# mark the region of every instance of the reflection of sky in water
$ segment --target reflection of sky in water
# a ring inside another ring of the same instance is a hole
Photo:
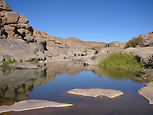
[[[142,83],[138,83],[127,79],[117,80],[119,79],[113,79],[106,77],[100,77],[91,72],[89,72],[85,71],[73,76],[65,74],[62,75],[55,78],[53,81],[49,82],[46,84],[39,87],[35,87],[32,92],[31,94],[30,92],[29,98],[42,99],[46,99],[51,100],[55,98],[58,98],[59,95],[65,91],[70,90],[76,88],[100,88],[113,89],[117,89],[122,91],[125,93],[138,93],[136,92],[146,84]]]
[[[69,110],[69,114],[67,112],[63,112],[62,109],[58,109],[58,111],[54,111],[57,115],[78,115],[83,113],[86,114],[91,114],[97,112],[97,115],[101,115],[102,112],[105,115],[111,112],[111,115],[115,115],[112,113],[120,114],[118,115],[123,115],[123,113],[127,113],[127,115],[131,114],[131,110],[135,114],[143,115],[144,113],[148,115],[153,115],[153,106],[148,104],[148,100],[138,94],[138,90],[145,86],[145,82],[136,82],[135,78],[132,80],[127,77],[121,78],[122,77],[116,78],[106,77],[106,76],[94,70],[94,74],[92,71],[87,71],[82,68],[80,69],[77,65],[77,69],[75,72],[75,68],[70,68],[65,66],[54,68],[50,68],[48,72],[41,71],[43,72],[29,71],[16,71],[1,77],[0,79],[1,83],[3,80],[6,81],[1,84],[0,93],[0,103],[5,104],[12,104],[17,101],[17,99],[21,100],[28,99],[37,99],[48,100],[67,103],[73,103],[74,107],[67,109]],[[67,94],[66,91],[76,88],[98,88],[115,89],[123,91],[124,95],[114,99],[102,98],[93,98],[73,95]],[[87,108],[92,108],[92,112],[90,109]],[[12,80],[11,82],[10,77]],[[53,109],[48,109],[51,110]],[[40,113],[41,115],[41,110]],[[50,114],[52,113],[47,113]]]

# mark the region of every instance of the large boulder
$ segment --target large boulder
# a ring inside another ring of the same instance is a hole
[[[39,38],[47,38],[48,36],[46,32],[38,30],[34,30],[33,35],[34,37]]]
[[[143,96],[147,99],[149,100],[149,104],[153,104],[153,82],[149,82],[151,83],[148,83],[146,87],[141,88],[138,92],[139,94]]]
[[[16,27],[13,27],[9,25],[4,25],[5,33],[8,38],[13,38],[16,32]]]
[[[33,35],[33,31],[34,31],[33,27],[27,24],[22,24],[22,23],[20,23],[17,25],[18,29],[20,29],[19,32],[20,34],[23,34],[24,33],[25,35],[24,36],[32,36]],[[22,29],[22,31],[21,30]],[[22,32],[24,32],[22,33]],[[23,30],[24,29],[24,30]]]
[[[128,48],[124,51],[126,51],[133,54],[134,55],[138,57],[139,57],[140,61],[144,64],[145,67],[149,68],[153,68],[153,47],[139,47],[135,48]]]
[[[24,16],[20,16],[18,23],[27,24],[29,22],[28,18],[27,18]]]
[[[26,33],[26,30],[24,29],[18,29],[17,31],[20,35],[24,37]]]
[[[10,6],[3,0],[0,0],[0,10],[12,11],[10,10],[12,10]]]
[[[6,56],[13,57],[15,60],[19,61],[21,59],[24,61],[31,61],[31,60],[36,58],[36,54],[35,56],[34,51],[36,48],[34,45],[25,43],[23,40],[19,39],[0,39],[0,55],[8,55]]]
[[[19,14],[15,12],[7,12],[6,15],[6,24],[16,24],[19,19]]]
[[[117,41],[113,41],[115,42],[110,42],[108,45],[108,47],[125,47],[125,43],[124,43]]]

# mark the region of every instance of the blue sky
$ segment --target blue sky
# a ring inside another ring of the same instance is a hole
[[[15,11],[22,15],[26,16],[30,20],[29,24],[33,26],[36,30],[40,30],[45,31],[50,35],[65,38],[72,36],[74,36],[82,40],[89,41],[107,42],[116,41],[126,42],[127,41],[142,34],[146,34],[153,31],[153,0],[5,0],[11,7]]]

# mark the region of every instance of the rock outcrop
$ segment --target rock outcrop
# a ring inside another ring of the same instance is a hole
[[[46,59],[46,55],[45,52],[47,52],[46,43],[46,42],[44,39],[40,38],[42,36],[36,38],[33,35],[34,30],[33,27],[27,24],[29,21],[25,16],[21,16],[17,13],[13,11],[12,10],[8,4],[3,0],[1,0],[0,3],[0,43],[0,54],[3,59],[1,62],[6,60],[5,57],[13,58],[14,60],[18,61],[21,59],[24,61],[36,59],[45,61],[44,60]]]
[[[3,0],[1,0],[0,3],[0,14],[1,20],[0,18],[1,22],[1,31],[2,29],[0,36],[1,40],[2,38],[9,39],[21,39],[25,37],[26,36],[32,36],[33,34],[34,29],[32,28],[33,27],[27,24],[29,21],[25,16],[21,16],[16,12],[12,11],[12,10],[8,4]]]
[[[74,89],[67,92],[70,94],[78,95],[82,96],[95,97],[104,97],[113,98],[123,95],[123,92],[119,91],[120,90],[106,89]]]
[[[146,68],[153,68],[153,47],[139,47],[135,48],[129,48],[124,51],[126,51],[133,54],[138,57],[143,64]]]
[[[124,43],[117,41],[113,41],[115,42],[111,42],[106,45],[109,47],[119,47],[124,48],[126,45],[126,43]]]
[[[149,82],[151,83],[148,83],[146,87],[141,88],[138,92],[139,94],[143,96],[147,99],[148,99],[150,104],[153,104],[153,82]]]
[[[151,32],[145,35],[143,35],[143,34],[139,36],[139,38],[143,38],[145,40],[137,45],[139,47],[153,47],[153,32]]]
[[[3,0],[1,0],[0,3],[0,10],[7,11],[12,11],[12,10],[8,4]]]
[[[8,112],[13,111],[22,111],[29,110],[38,109],[52,107],[60,108],[61,107],[68,107],[72,106],[72,104],[60,103],[52,101],[40,100],[27,100],[19,102],[18,102],[13,105],[9,106],[0,106],[0,113]]]

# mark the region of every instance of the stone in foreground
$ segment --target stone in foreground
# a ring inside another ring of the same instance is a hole
[[[28,100],[24,101],[18,102],[13,105],[9,106],[0,106],[0,113],[14,111],[23,111],[27,110],[38,109],[52,107],[67,107],[72,106],[72,104],[60,103],[51,101],[37,100]]]
[[[100,89],[94,88],[96,89],[74,89],[67,92],[70,94],[71,94],[83,96],[94,97],[104,97],[113,98],[123,95],[123,92],[119,91],[120,90],[106,89]]]
[[[149,104],[153,104],[153,82],[150,83],[146,85],[148,86],[141,88],[138,92],[139,94],[143,96],[147,99],[149,100]]]

